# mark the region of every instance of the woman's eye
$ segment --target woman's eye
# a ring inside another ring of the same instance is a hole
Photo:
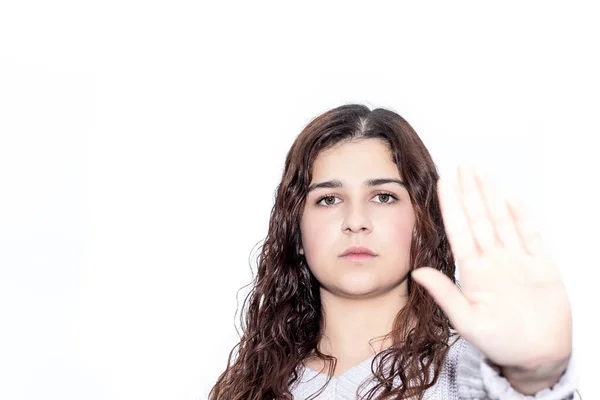
[[[387,193],[378,193],[375,197],[380,199],[379,203],[384,204],[390,204],[394,203],[397,199],[394,195]],[[336,196],[332,195],[322,196],[317,202],[317,205],[326,207],[331,206],[336,204],[335,202]]]
[[[392,195],[387,193],[380,193],[376,195],[377,198],[378,196],[382,203],[387,204],[393,203],[394,201],[392,200],[396,200],[395,196]]]
[[[317,203],[317,205],[323,205],[330,206],[335,204],[335,196],[331,195],[327,196],[325,196],[319,199],[319,200]],[[320,204],[324,202],[326,204]]]

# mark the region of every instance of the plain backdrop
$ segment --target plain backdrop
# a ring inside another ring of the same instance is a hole
[[[296,136],[311,119],[332,107],[351,102],[392,109],[407,119],[424,140],[443,176],[453,175],[458,162],[471,161],[493,175],[506,191],[525,200],[563,274],[573,305],[575,342],[583,399],[600,398],[595,378],[599,353],[596,338],[599,266],[598,113],[600,109],[599,14],[593,2],[384,2],[230,2],[109,0],[105,1],[7,1],[0,3],[0,399],[122,400],[127,399],[204,399],[226,364],[227,356],[237,341],[235,313],[248,290],[237,291],[251,281],[258,246],[265,237],[275,189],[281,176],[285,155]]]

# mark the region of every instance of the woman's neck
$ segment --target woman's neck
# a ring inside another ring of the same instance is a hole
[[[356,299],[338,296],[321,288],[321,300],[324,316],[323,338],[319,344],[319,350],[323,353],[341,359],[351,360],[351,362],[364,360],[393,345],[392,339],[389,335],[393,328],[394,321],[399,311],[406,305],[407,299],[406,280],[402,284],[380,295],[367,298]]]

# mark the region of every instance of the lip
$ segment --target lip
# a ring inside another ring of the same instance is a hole
[[[358,246],[351,246],[343,252],[340,256],[341,257],[353,258],[366,259],[376,256],[375,252],[370,249],[366,247]]]
[[[370,254],[362,253],[351,253],[342,257],[342,259],[348,261],[361,263],[375,258],[376,256]]]

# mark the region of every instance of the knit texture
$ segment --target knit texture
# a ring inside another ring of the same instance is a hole
[[[447,355],[435,385],[425,391],[424,400],[486,399],[495,400],[560,400],[573,399],[578,380],[572,355],[566,370],[558,381],[553,387],[544,389],[533,396],[526,396],[514,390],[508,381],[494,370],[487,359],[473,346],[461,337],[455,342],[451,340],[452,345]],[[315,399],[324,400],[353,400],[360,399],[357,395],[364,396],[375,384],[372,379],[371,365],[375,358],[375,368],[379,360],[374,356],[347,370],[339,376],[332,378],[324,388],[327,380],[326,371],[321,373],[302,366],[298,367],[299,379],[290,387],[294,400],[305,400],[319,391],[323,388],[322,393]],[[359,392],[359,386],[366,381],[370,381]],[[402,384],[398,377],[397,384]]]

